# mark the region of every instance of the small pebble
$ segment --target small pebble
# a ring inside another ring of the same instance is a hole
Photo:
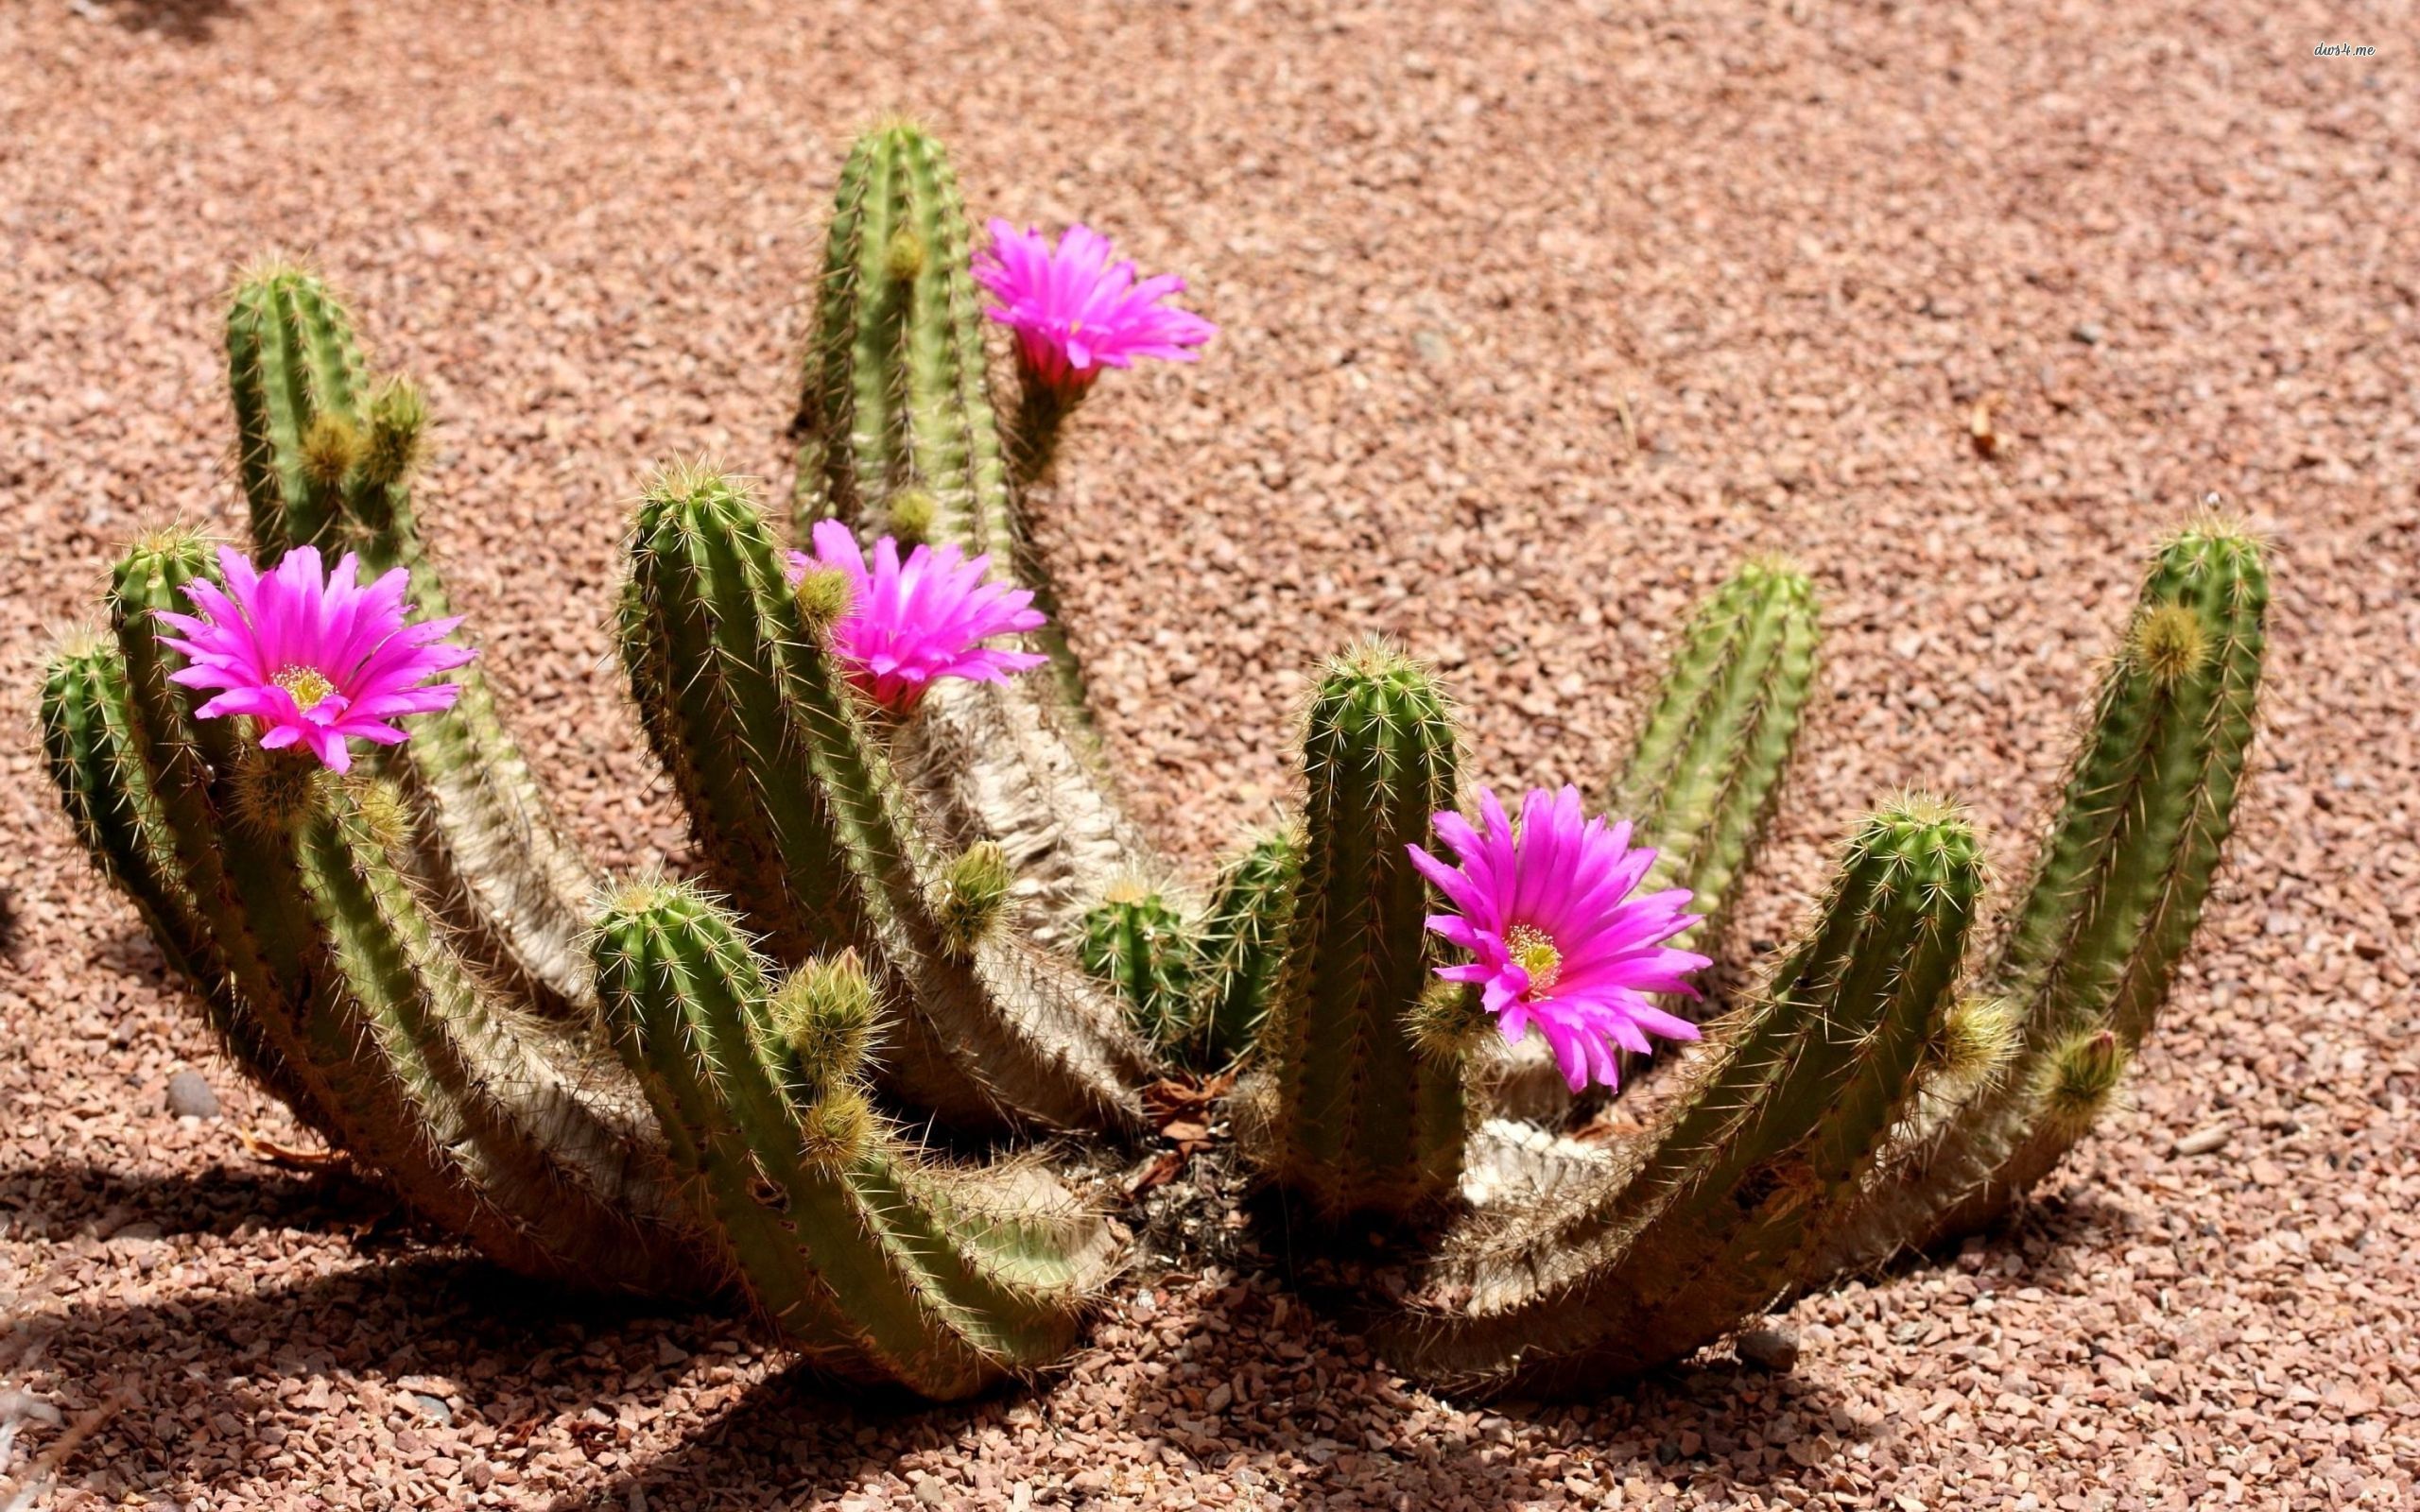
[[[2179,1139],[2174,1143],[2173,1152],[2176,1157],[2195,1157],[2214,1153],[2225,1147],[2232,1137],[2232,1129],[2223,1125],[2213,1125],[2197,1130]]]
[[[171,1114],[178,1117],[216,1118],[220,1112],[220,1104],[215,1091],[202,1076],[191,1070],[180,1070],[169,1078],[166,1093],[166,1106]]]
[[[1735,1352],[1742,1363],[1774,1373],[1786,1373],[1794,1368],[1799,1357],[1799,1342],[1796,1332],[1785,1327],[1761,1327],[1740,1333],[1735,1344]]]

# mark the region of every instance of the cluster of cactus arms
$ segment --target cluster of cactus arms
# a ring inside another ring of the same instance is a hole
[[[951,1400],[1046,1367],[1069,1350],[1127,1256],[1109,1178],[1148,1135],[1143,1090],[1155,1076],[1238,1073],[1229,1122],[1288,1243],[1332,1243],[1340,1263],[1415,1262],[1415,1282],[1371,1328],[1388,1360],[1456,1391],[1591,1391],[1712,1343],[1781,1297],[1994,1224],[2084,1135],[2153,1022],[2217,871],[2254,726],[2267,589],[2258,544],[2221,522],[2197,522],[2160,547],[2080,736],[2060,809],[2021,887],[1993,920],[1979,841],[1954,804],[1897,797],[1855,827],[1799,935],[1679,1053],[1625,1062],[1648,1111],[1615,1143],[1567,1137],[1595,1111],[1530,1039],[1508,1047],[1475,985],[1438,977],[1458,953],[1428,926],[1441,900],[1408,851],[1467,799],[1456,710],[1431,671],[1380,641],[1353,646],[1321,668],[1302,722],[1300,804],[1195,888],[1147,847],[1114,792],[1027,514],[1075,404],[1025,371],[1003,434],[964,208],[941,147],[897,122],[862,139],[841,174],[804,369],[793,518],[780,524],[737,482],[695,465],[652,473],[631,521],[617,636],[638,719],[695,831],[700,876],[603,879],[558,825],[475,662],[458,670],[459,698],[340,775],[201,708],[158,615],[220,570],[199,534],[163,530],[130,548],[108,588],[108,631],[63,642],[40,694],[49,770],[91,857],[130,899],[234,1064],[417,1210],[512,1269],[585,1287],[748,1301],[777,1337],[824,1371]],[[1658,852],[1649,886],[1689,889],[1696,948],[1713,952],[1783,778],[1815,675],[1818,616],[1810,582],[1782,560],[1757,559],[1718,588],[1685,629],[1632,750],[1596,799]],[[241,279],[227,325],[241,481],[261,561],[305,545],[406,569],[419,613],[451,612],[412,508],[426,406],[407,380],[371,378],[346,315],[314,274],[279,264]],[[1010,679],[940,681],[907,713],[868,699],[836,657],[830,576],[786,569],[783,534],[836,519],[858,533],[991,553],[1052,615],[1032,638],[1047,665]]]

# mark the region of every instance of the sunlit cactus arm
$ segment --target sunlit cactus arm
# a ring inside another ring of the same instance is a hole
[[[1074,954],[1088,913],[1122,876],[1163,874],[1112,790],[1088,720],[1080,674],[1066,643],[1056,593],[1017,516],[1004,468],[986,368],[980,291],[971,278],[967,217],[940,144],[909,123],[893,122],[859,139],[840,178],[796,425],[801,443],[795,505],[802,534],[821,518],[841,518],[868,541],[885,533],[989,555],[1034,593],[1047,622],[1029,638],[1050,660],[1050,672],[1001,684],[956,683],[932,690],[917,722],[898,733],[895,757],[911,786],[929,802],[955,844],[998,843],[1018,877],[1015,914],[1039,945]]]
[[[221,958],[209,915],[197,901],[182,868],[144,764],[133,743],[125,662],[113,644],[80,636],[61,647],[46,668],[39,713],[50,773],[76,831],[97,868],[128,897],[173,969],[202,1000],[207,1023],[220,1047],[244,1074],[286,1103],[304,1123],[326,1134],[330,1125],[307,1079],[291,1071],[277,1042],[247,1004]]]
[[[620,640],[645,730],[689,812],[709,874],[786,962],[849,948],[861,953],[899,1022],[881,1073],[903,1098],[967,1126],[1022,1118],[1063,1127],[1132,1126],[1147,1057],[1110,998],[1067,958],[1039,951],[1005,919],[1007,856],[977,842],[990,905],[969,912],[967,880],[925,833],[864,707],[823,641],[837,605],[805,606],[788,586],[769,529],[754,503],[724,478],[698,470],[673,470],[649,484],[634,532]],[[812,574],[801,586],[809,594],[830,586]]]
[[[1409,1313],[1386,1332],[1391,1360],[1425,1378],[1473,1391],[1574,1392],[1678,1359],[1715,1339],[1785,1290],[1913,1105],[1920,1074],[1950,1024],[1951,989],[1982,885],[1981,856],[1967,823],[1939,801],[1910,799],[1869,818],[1852,842],[1825,902],[1755,999],[1714,1028],[1671,1108],[1600,1176],[1524,1208],[1509,1202],[1473,1215],[1447,1238]]]
[[[236,719],[197,717],[207,693],[170,680],[184,663],[159,611],[191,610],[183,590],[212,574],[204,541],[174,531],[144,541],[118,565],[110,593],[117,652],[99,670],[123,679],[126,804],[147,788],[164,847],[209,942],[213,1014],[240,1010],[238,1061],[414,1207],[510,1267],[592,1286],[682,1291],[700,1284],[689,1238],[651,1183],[658,1156],[628,1089],[596,1084],[579,1053],[485,1000],[387,852],[405,842],[409,820],[400,801],[368,779],[341,780],[299,750],[263,750]]]
[[[1631,751],[1609,782],[1603,807],[1634,825],[1634,842],[1659,851],[1647,886],[1688,888],[1692,910],[1704,919],[1682,942],[1709,953],[1720,940],[1741,873],[1772,814],[1815,674],[1819,630],[1813,585],[1802,573],[1774,558],[1746,563],[1699,607],[1660,685]],[[1494,1090],[1493,1102],[1507,1114],[1552,1125],[1569,1113],[1575,1101],[1542,1045],[1533,1040],[1516,1046]]]
[[[612,1038],[669,1131],[694,1203],[759,1310],[784,1340],[836,1375],[902,1384],[932,1399],[952,1400],[1053,1363],[1071,1348],[1116,1259],[1113,1230],[1034,1165],[952,1169],[921,1162],[870,1108],[858,1084],[869,1034],[878,1017],[872,986],[848,959],[808,962],[779,990],[731,919],[686,885],[636,883],[612,898],[596,928],[595,953]]]
[[[1197,1036],[1195,1004],[1201,948],[1187,919],[1163,896],[1138,882],[1117,885],[1089,916],[1078,955],[1087,971],[1117,990],[1138,1033],[1169,1054],[1184,1054]]]
[[[2165,1003],[2175,966],[2191,940],[2221,862],[2254,732],[2269,588],[2260,545],[2237,526],[2204,521],[2173,538],[2152,561],[2123,644],[2105,671],[2066,782],[2061,808],[1979,990],[2006,1004],[2022,1038],[2007,1070],[1960,1092],[1956,1108],[1893,1163],[1818,1271],[1875,1264],[1905,1249],[1928,1247],[1989,1225],[2049,1172],[2085,1131]]]
[[[426,425],[425,402],[406,380],[369,383],[350,318],[318,277],[292,265],[273,264],[245,274],[232,298],[227,328],[230,374],[238,431],[238,474],[249,500],[254,542],[268,560],[299,544],[356,553],[372,573],[407,568],[412,604],[423,618],[449,618],[456,612],[417,529],[411,491]],[[408,861],[484,971],[552,1015],[581,1017],[592,1000],[579,931],[595,878],[565,833],[499,715],[486,672],[475,662],[456,678],[462,693],[451,708],[423,718],[412,740],[379,756],[380,768],[403,787],[422,816]]]
[[[1303,738],[1305,844],[1282,966],[1259,1049],[1264,1065],[1246,1095],[1248,1151],[1278,1186],[1331,1220],[1360,1213],[1415,1222],[1447,1205],[1456,1191],[1467,1125],[1461,1057],[1426,1053],[1417,1027],[1434,963],[1425,924],[1431,894],[1406,848],[1426,836],[1433,816],[1459,800],[1458,737],[1444,697],[1427,670],[1391,647],[1371,644],[1331,661],[1311,697]]]

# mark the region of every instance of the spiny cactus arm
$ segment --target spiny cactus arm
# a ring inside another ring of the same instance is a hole
[[[1970,1090],[1936,1134],[1902,1153],[1815,1274],[1877,1263],[1985,1228],[2050,1171],[2085,1130],[2125,1063],[2152,1026],[2219,868],[2254,731],[2269,587],[2259,544],[2237,526],[2202,521],[2166,543],[2150,566],[2124,644],[2102,676],[2089,723],[2071,764],[2061,809],[2010,921],[1983,991],[2005,1000],[2021,1038],[2008,1071]]]
[[[266,560],[300,544],[357,552],[371,573],[407,568],[410,600],[422,619],[454,614],[441,578],[418,533],[410,491],[426,423],[425,401],[406,380],[369,384],[350,318],[318,277],[298,267],[275,264],[241,279],[230,305],[227,338],[238,434],[239,473],[250,506],[254,541]],[[486,669],[475,662],[453,675],[461,694],[451,708],[418,719],[412,741],[376,753],[377,767],[402,786],[422,814],[409,864],[484,971],[552,1017],[586,1017],[592,997],[580,933],[594,879],[583,858],[562,831],[516,743],[503,726]]]
[[[581,1151],[583,1108],[561,1098],[561,1079],[537,1076],[529,1055],[509,1057],[457,963],[448,962],[403,878],[389,871],[375,882],[386,913],[331,908],[329,889],[342,880],[324,853],[297,849],[313,827],[354,802],[343,784],[298,752],[266,752],[242,736],[236,721],[194,717],[205,695],[168,680],[182,660],[164,643],[157,610],[183,607],[181,587],[210,570],[207,544],[187,531],[151,538],[128,554],[113,576],[111,606],[127,675],[129,748],[157,801],[163,831],[206,930],[226,991],[242,1005],[279,1074],[270,1089],[294,1100],[298,1112],[423,1212],[514,1268],[596,1285],[665,1288],[696,1272],[676,1245],[634,1245],[627,1235],[645,1200],[633,1187],[617,1185],[587,1205],[597,1223],[595,1250],[551,1248],[544,1240],[578,1204],[561,1193],[485,1187],[484,1177],[500,1163],[534,1164],[548,1156],[458,1137],[466,1117],[495,1119],[463,1099],[489,1098],[518,1115],[526,1142]],[[419,1076],[413,1063],[439,1057],[456,1069],[451,1089]],[[595,1115],[621,1142],[642,1133],[608,1108]],[[404,1028],[382,1017],[400,1002],[419,1006],[423,1021]]]
[[[605,1011],[614,1042],[692,1166],[690,1191],[761,1311],[786,1340],[830,1372],[896,1383],[941,1400],[965,1397],[1008,1375],[1042,1367],[1066,1352],[1115,1259],[1110,1229],[1031,1167],[957,1173],[923,1166],[868,1112],[856,1086],[856,1052],[806,1057],[781,1041],[782,1013],[767,973],[730,919],[687,887],[639,883],[613,898],[597,926],[595,948]],[[838,974],[820,963],[801,973]]]
[[[527,1273],[574,1279],[583,1285],[679,1296],[712,1290],[718,1279],[698,1266],[694,1228],[663,1183],[665,1153],[639,1099],[619,1069],[482,992],[439,934],[389,853],[406,842],[388,816],[371,817],[348,788],[330,783],[295,827],[296,873],[321,936],[344,1026],[357,1035],[355,1057],[399,1092],[437,1161],[457,1166],[482,1211],[469,1234],[497,1260]]]
[[[1862,826],[1821,910],[1757,999],[1712,1030],[1684,1095],[1622,1166],[1530,1212],[1480,1212],[1447,1240],[1411,1314],[1389,1329],[1384,1344],[1398,1364],[1430,1380],[1482,1391],[1575,1392],[1685,1356],[1783,1292],[1913,1104],[1919,1070],[1946,1028],[1950,992],[1981,887],[1981,861],[1970,828],[1944,804],[1913,799],[1888,808]]]
[[[1305,844],[1279,982],[1261,1046],[1269,1067],[1246,1096],[1244,1128],[1253,1157],[1277,1183],[1331,1220],[1360,1213],[1414,1221],[1449,1201],[1457,1187],[1466,1126],[1461,1057],[1423,1054],[1412,1024],[1433,979],[1425,922],[1431,897],[1406,847],[1426,838],[1433,815],[1455,805],[1459,795],[1457,735],[1444,697],[1427,670],[1392,647],[1373,643],[1330,662],[1312,697],[1304,732]]]
[[[1195,980],[1200,967],[1200,945],[1187,920],[1159,894],[1137,883],[1117,886],[1088,917],[1079,956],[1087,971],[1115,988],[1139,1034],[1169,1053],[1183,1053],[1197,1037],[1194,1017]]]
[[[1109,1000],[1068,961],[1046,955],[1001,926],[996,905],[968,913],[963,866],[934,854],[854,693],[787,588],[769,531],[753,503],[726,480],[701,472],[670,472],[650,484],[632,547],[632,578],[625,601],[623,649],[648,737],[687,805],[713,875],[785,960],[856,948],[902,1011],[882,1073],[901,1096],[955,1123],[977,1127],[1018,1116],[1064,1127],[1135,1126],[1141,1118],[1135,1092],[1149,1059]],[[987,873],[996,851],[977,847]]]
[[[825,265],[796,430],[802,442],[798,482],[802,534],[815,519],[831,516],[913,540],[959,541],[971,552],[1004,549],[1008,541],[988,539],[1002,522],[1006,484],[996,422],[989,396],[986,360],[966,218],[953,170],[938,143],[910,123],[895,120],[859,139],[841,173],[826,246]],[[905,498],[923,519],[897,520],[893,501]]]
[[[1704,921],[1674,944],[1707,952],[1720,941],[1739,877],[1772,814],[1816,669],[1819,630],[1814,588],[1806,576],[1776,558],[1745,563],[1700,606],[1662,682],[1631,752],[1607,784],[1605,810],[1634,824],[1634,843],[1654,848],[1659,854],[1645,887],[1686,887]],[[1510,1115],[1552,1125],[1568,1115],[1576,1102],[1541,1040],[1515,1045],[1493,1091],[1496,1108]]]
[[[987,373],[980,293],[971,275],[966,216],[941,145],[912,125],[894,121],[858,141],[839,181],[796,431],[802,439],[795,502],[802,535],[820,518],[842,518],[868,539],[886,533],[991,555],[1030,591],[1049,623],[1031,639],[1051,660],[1051,677],[935,687],[894,753],[908,784],[935,807],[956,843],[998,842],[1020,878],[1016,911],[1037,944],[1072,954],[1080,941],[1084,915],[1122,875],[1161,873],[1111,787],[1084,702],[1081,676],[1064,637],[1056,592],[1028,541],[1006,478]]]
[[[47,667],[39,705],[48,767],[73,826],[96,867],[129,898],[170,965],[202,1001],[207,1023],[223,1051],[244,1074],[293,1107],[306,1124],[326,1130],[305,1081],[288,1072],[283,1057],[228,977],[201,910],[180,868],[146,770],[130,745],[126,668],[115,647],[93,638],[64,644]]]
[[[1281,967],[1295,892],[1304,861],[1305,838],[1299,820],[1259,836],[1222,868],[1201,927],[1201,961],[1195,1011],[1202,1063],[1215,1068],[1240,1058],[1253,1048],[1268,1011]]]
[[[1716,939],[1735,896],[1733,885],[1770,818],[1815,673],[1819,631],[1813,586],[1804,575],[1778,559],[1763,558],[1746,563],[1700,608],[1627,761],[1609,784],[1607,810],[1634,823],[1634,843],[1653,847],[1660,852],[1646,887],[1687,887],[1704,921],[1678,943]]]
[[[340,497],[324,477],[314,477],[307,445],[318,428],[322,449],[355,423],[358,397],[366,385],[363,364],[343,312],[320,280],[295,265],[274,261],[241,274],[227,323],[227,351],[237,428],[236,470],[248,501],[252,538],[266,557],[329,539],[339,523]]]

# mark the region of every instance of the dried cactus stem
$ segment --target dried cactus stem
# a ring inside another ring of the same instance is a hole
[[[1825,1259],[1824,1270],[1875,1265],[1906,1249],[1927,1249],[1993,1224],[2071,1149],[2099,1102],[2059,1095],[2075,1046],[2105,1033],[2119,1069],[2151,1030],[2218,871],[2254,730],[2269,587],[2258,544],[2236,526],[2204,521],[2181,533],[2161,549],[2149,569],[2125,644],[2105,671],[2066,783],[2062,806],[1983,986],[1987,994],[2006,999],[2019,1025],[2020,1044],[2006,1073],[1969,1091],[1937,1130],[1904,1149]]]
[[[1304,738],[1305,844],[1281,972],[1261,1047],[1269,1061],[1253,1154],[1279,1186],[1331,1221],[1360,1214],[1416,1224],[1449,1203],[1458,1184],[1466,1122],[1461,1058],[1422,1055],[1411,1022],[1431,981],[1426,885],[1408,858],[1407,846],[1426,840],[1434,813],[1453,807],[1458,798],[1457,736],[1445,700],[1428,672],[1392,647],[1372,644],[1330,662],[1311,698]]]
[[[1398,1362],[1431,1380],[1484,1391],[1574,1392],[1675,1360],[1710,1342],[1785,1290],[1913,1105],[1920,1070],[1945,1030],[1950,992],[1981,889],[1981,859],[1970,828],[1945,804],[1917,799],[1888,807],[1861,827],[1821,909],[1757,1000],[1716,1028],[1687,1093],[1642,1141],[1637,1161],[1599,1177],[1595,1189],[1528,1214],[1486,1217],[1453,1238],[1423,1289],[1425,1308],[1395,1327],[1388,1343]]]
[[[786,1341],[835,1375],[901,1383],[937,1400],[967,1397],[1004,1377],[1047,1365],[1069,1349],[1109,1268],[1113,1248],[1106,1225],[1032,1168],[956,1172],[923,1166],[854,1104],[854,1069],[843,1055],[803,1065],[774,1025],[772,983],[730,919],[685,887],[639,884],[614,897],[597,925],[595,953],[607,1020],[615,1044],[668,1129],[696,1203],[760,1311]],[[817,1010],[793,1001],[791,1040],[798,1013]],[[859,1131],[836,1141],[836,1125]]]

